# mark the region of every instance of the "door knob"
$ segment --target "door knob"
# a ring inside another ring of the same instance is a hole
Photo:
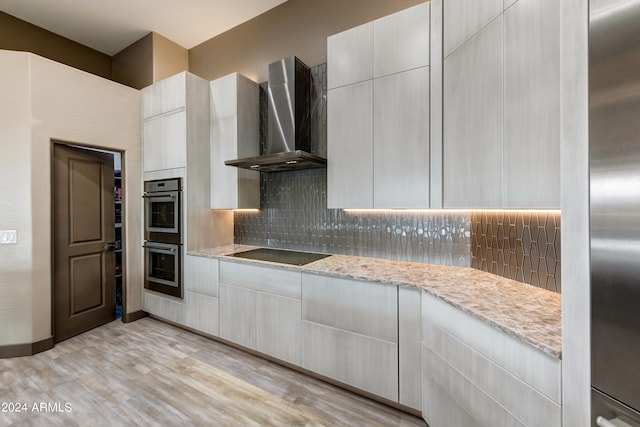
[[[111,251],[117,249],[117,245],[116,242],[105,243],[104,250],[107,251]]]

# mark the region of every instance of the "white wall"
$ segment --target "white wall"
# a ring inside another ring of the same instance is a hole
[[[30,166],[31,151],[30,142],[30,115],[29,56],[18,52],[0,51],[0,158],[2,162],[0,169],[0,230],[17,230],[18,240],[17,245],[0,245],[0,345],[28,343],[32,342],[31,302],[32,298],[32,253],[31,204],[30,189],[31,185]]]
[[[0,229],[18,229],[19,245],[0,247],[0,278],[0,345],[28,343],[42,340],[51,337],[51,173],[52,139],[124,152],[123,159],[125,179],[126,256],[127,312],[141,310],[143,267],[141,246],[142,226],[140,115],[140,96],[139,91],[28,53],[0,51],[0,90],[3,95],[0,99],[0,157],[10,164],[9,168],[0,172],[0,198],[3,210],[0,214]]]

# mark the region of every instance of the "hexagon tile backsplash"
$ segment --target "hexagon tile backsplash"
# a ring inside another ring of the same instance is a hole
[[[557,292],[561,292],[560,227],[560,213],[552,212],[488,212],[471,213],[471,267]]]

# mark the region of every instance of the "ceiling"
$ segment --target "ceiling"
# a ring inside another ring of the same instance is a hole
[[[160,34],[185,48],[189,49],[219,34],[253,18],[282,3],[287,0],[0,0],[0,10],[28,22],[112,56],[152,31]]]

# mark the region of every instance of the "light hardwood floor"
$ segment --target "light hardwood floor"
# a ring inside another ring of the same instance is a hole
[[[0,425],[5,426],[226,426],[350,426],[427,426],[420,419],[276,364],[150,318],[127,324],[116,321],[60,343],[50,350],[35,356],[0,360],[0,403],[6,412],[0,412]],[[10,412],[12,403],[26,403],[27,412]],[[35,412],[33,406],[44,402],[49,412]]]

